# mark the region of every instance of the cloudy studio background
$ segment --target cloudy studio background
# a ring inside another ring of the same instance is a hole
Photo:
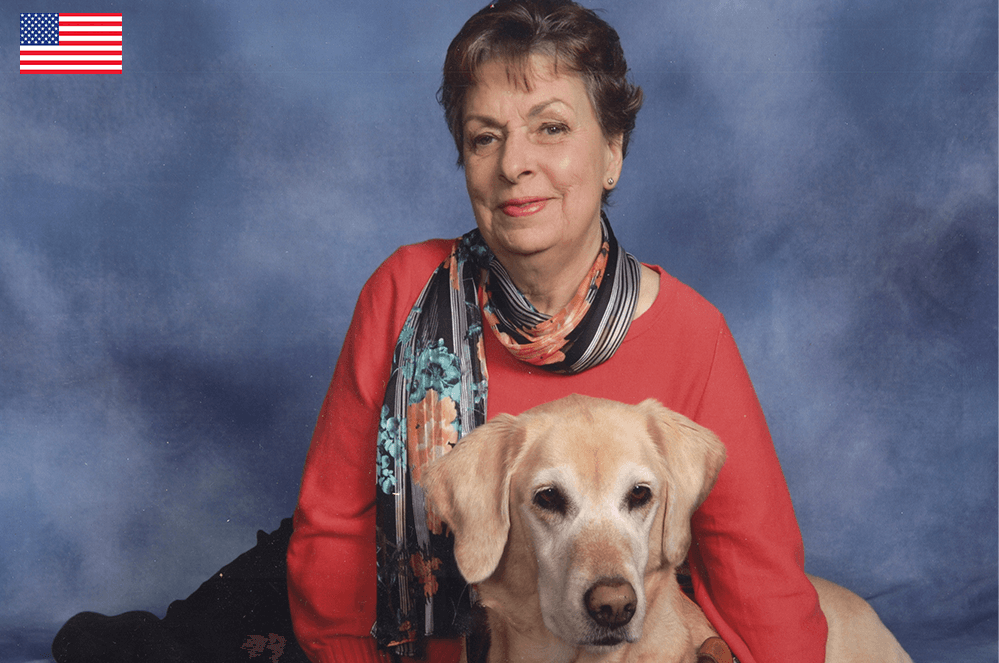
[[[446,44],[481,2],[117,1],[92,0],[84,7],[24,0],[0,18],[0,249],[0,662],[45,661],[54,631],[74,612],[164,611],[291,514],[311,430],[362,282],[397,245],[432,237],[456,237],[474,224],[435,93]],[[997,563],[996,138],[997,7],[994,0],[770,0],[603,1],[604,17],[619,30],[635,78],[647,95],[610,214],[624,247],[694,286],[726,314],[763,403],[803,529],[808,568],[867,596],[918,662],[996,662]],[[121,11],[124,25],[123,75],[27,76],[17,74],[18,11]]]

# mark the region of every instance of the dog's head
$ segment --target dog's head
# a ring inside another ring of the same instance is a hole
[[[724,461],[724,447],[711,432],[650,399],[636,406],[581,396],[571,396],[529,410],[518,417],[500,416],[469,434],[449,454],[429,465],[423,482],[429,507],[448,525],[455,538],[455,556],[461,572],[469,583],[504,582],[497,570],[503,560],[527,556],[537,573],[536,590],[546,628],[566,642],[587,647],[608,647],[639,639],[645,612],[644,576],[651,571],[674,567],[683,560],[690,544],[690,517],[708,493]]]

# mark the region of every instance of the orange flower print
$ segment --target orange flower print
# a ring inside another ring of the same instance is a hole
[[[483,318],[496,334],[499,341],[520,361],[534,365],[542,366],[565,361],[564,350],[568,345],[567,337],[586,315],[590,308],[592,295],[599,287],[604,275],[608,252],[605,244],[587,275],[580,284],[573,298],[565,308],[532,328],[518,328],[516,332],[528,340],[524,343],[519,343],[501,329],[501,322],[488,301],[487,290],[484,284],[479,288],[480,298],[487,302],[483,309]]]
[[[387,647],[393,647],[413,642],[417,640],[416,630],[412,628],[412,622],[408,620],[399,625],[400,639],[395,640],[388,643]]]
[[[483,378],[488,378],[488,372],[486,363],[484,337],[479,336],[476,343],[476,352],[479,365],[482,366]]]
[[[408,456],[412,470],[412,479],[419,484],[423,467],[431,461],[442,456],[458,442],[458,433],[454,425],[458,416],[455,402],[449,397],[441,397],[435,389],[429,389],[423,399],[410,405],[407,410],[407,432]]]
[[[428,597],[435,595],[438,589],[438,583],[434,575],[434,571],[438,570],[441,564],[441,560],[433,557],[426,561],[419,553],[415,553],[411,556],[410,563],[411,567],[415,575],[423,586],[425,596]]]
[[[495,333],[500,343],[510,351],[518,360],[535,365],[546,365],[564,360],[564,354],[562,350],[566,335],[573,329],[569,327],[559,327],[560,320],[553,322],[549,320],[540,324],[533,330],[519,329],[520,333],[529,338],[536,338],[533,342],[521,344],[514,340],[511,336],[500,329],[501,324],[499,319],[489,307],[484,307],[483,316],[486,322]]]
[[[444,264],[448,267],[450,284],[452,289],[459,292],[462,290],[461,283],[461,264],[453,253],[445,260]]]

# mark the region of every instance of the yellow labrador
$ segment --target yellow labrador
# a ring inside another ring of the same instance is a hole
[[[428,466],[424,482],[428,505],[454,533],[456,559],[465,580],[476,585],[480,603],[486,609],[491,637],[488,661],[694,662],[698,647],[715,633],[699,608],[678,589],[674,568],[685,558],[690,542],[690,517],[708,493],[724,461],[724,446],[711,432],[650,399],[636,406],[581,396],[571,396],[530,410],[517,417],[501,415],[464,438],[452,452]],[[912,662],[864,599],[826,580],[812,578],[829,625],[828,663]]]

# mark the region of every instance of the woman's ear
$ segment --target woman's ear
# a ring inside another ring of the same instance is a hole
[[[604,188],[609,190],[614,188],[619,181],[623,165],[623,133],[619,135],[607,138],[607,165],[604,176]]]
[[[428,510],[447,524],[454,537],[455,557],[460,571],[468,583],[479,583],[491,576],[503,555],[510,526],[509,499],[512,465],[526,437],[513,416],[500,415],[461,439],[454,449],[425,468],[421,482],[425,495]]]

